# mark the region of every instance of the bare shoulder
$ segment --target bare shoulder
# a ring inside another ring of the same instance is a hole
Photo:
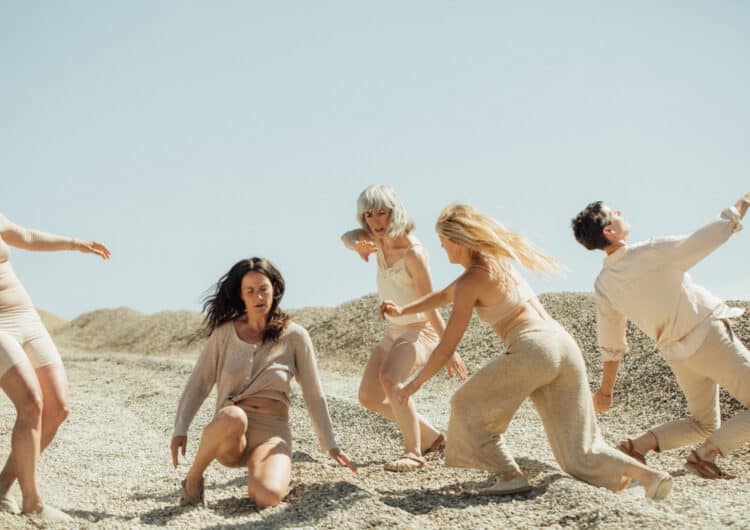
[[[342,238],[350,238],[356,241],[372,241],[371,235],[365,230],[361,228],[356,228],[345,232],[342,236]]]

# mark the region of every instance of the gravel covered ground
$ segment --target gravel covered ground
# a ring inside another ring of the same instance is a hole
[[[188,467],[172,470],[168,448],[176,402],[194,361],[194,344],[189,355],[170,354],[175,350],[158,341],[175,342],[163,328],[172,329],[176,337],[186,337],[199,319],[185,311],[148,317],[126,310],[92,312],[57,328],[55,336],[63,347],[71,386],[72,415],[42,459],[39,473],[46,500],[72,515],[79,527],[124,528],[159,526],[217,528],[254,527],[263,528],[292,527],[350,528],[373,527],[445,528],[572,526],[581,527],[684,527],[750,526],[747,496],[750,491],[750,452],[747,446],[726,461],[726,468],[740,477],[732,481],[704,481],[682,471],[685,449],[653,456],[648,461],[675,476],[675,489],[667,500],[658,504],[644,499],[642,487],[634,486],[619,495],[580,482],[560,472],[550,452],[540,423],[529,402],[522,406],[511,425],[506,439],[535,488],[531,493],[503,498],[478,497],[471,493],[487,474],[443,467],[439,458],[432,459],[426,471],[397,475],[382,470],[383,463],[399,454],[401,437],[393,425],[362,409],[355,401],[359,375],[369,349],[382,333],[382,324],[373,319],[375,302],[370,295],[335,308],[307,309],[297,312],[297,319],[310,330],[317,349],[338,441],[361,468],[358,478],[320,453],[299,395],[295,395],[291,419],[294,431],[293,479],[288,497],[280,506],[259,512],[246,497],[246,471],[213,464],[207,472],[207,508],[179,509],[179,481]],[[620,375],[613,411],[599,418],[607,440],[614,442],[667,418],[685,414],[685,405],[670,373],[646,338],[631,328],[629,337],[632,350]],[[593,305],[588,295],[569,293],[542,296],[543,303],[574,335],[586,354],[592,381],[598,380],[598,357],[595,346]],[[441,428],[447,425],[448,399],[459,383],[439,376],[418,395],[419,410]],[[503,350],[490,329],[474,320],[460,348],[472,370]],[[162,332],[157,338],[134,332],[129,343],[121,331],[155,318],[183,320],[162,324]],[[0,408],[0,447],[6,455],[13,418],[12,406],[3,396]],[[211,418],[212,395],[198,414],[189,434],[188,459],[194,454],[200,429]],[[0,513],[0,528],[26,528],[28,519]],[[734,324],[739,336],[748,344],[748,321],[746,315]],[[738,404],[724,395],[724,413],[739,410]],[[96,347],[81,348],[83,337],[97,337]],[[16,486],[11,495],[21,499]],[[110,341],[119,345],[105,350]]]

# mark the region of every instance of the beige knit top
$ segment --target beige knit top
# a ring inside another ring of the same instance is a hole
[[[217,386],[215,412],[251,396],[275,399],[290,404],[291,382],[293,376],[300,385],[305,403],[321,447],[325,453],[337,446],[334,436],[326,401],[320,382],[314,350],[308,333],[301,325],[290,322],[277,343],[270,342],[253,344],[243,341],[237,334],[234,323],[230,321],[216,328],[211,335],[190,376],[178,404],[174,428],[174,436],[186,436],[190,424],[201,405],[213,387]]]

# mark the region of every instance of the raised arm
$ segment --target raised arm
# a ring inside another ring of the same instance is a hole
[[[341,240],[346,248],[355,252],[357,252],[364,261],[368,262],[371,254],[377,251],[377,246],[368,232],[362,229],[356,229],[346,232],[341,236]]]
[[[750,205],[750,193],[738,200],[733,207],[724,209],[718,218],[706,224],[688,236],[660,238],[653,241],[653,246],[665,251],[666,258],[673,263],[677,263],[683,270],[689,270],[708,255],[728,240],[730,236],[742,229],[741,221]]]
[[[104,245],[95,241],[85,241],[74,238],[47,233],[37,230],[24,228],[14,223],[0,214],[0,235],[5,242],[12,246],[32,251],[51,251],[76,250],[81,252],[95,254],[107,260],[110,256],[110,250]]]
[[[335,439],[327,403],[320,380],[314,349],[309,335],[304,329],[295,338],[296,342],[295,346],[296,379],[300,385],[307,410],[321,447],[333,459],[358,474],[357,469],[346,454],[338,446]]]
[[[595,393],[593,399],[596,412],[605,412],[610,408],[619,365],[623,357],[628,350],[628,345],[626,339],[626,317],[611,306],[604,296],[597,292],[596,296],[597,316],[597,336],[602,356],[603,366],[602,377],[599,390]]]

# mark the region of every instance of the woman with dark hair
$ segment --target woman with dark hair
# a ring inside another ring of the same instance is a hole
[[[188,381],[178,405],[171,447],[173,466],[178,465],[178,451],[185,455],[189,424],[213,387],[217,386],[216,412],[213,419],[204,429],[194,461],[182,485],[181,506],[205,504],[203,473],[214,458],[227,467],[248,467],[248,496],[261,508],[277,505],[284,498],[290,481],[292,442],[288,413],[291,402],[291,378],[297,379],[321,447],[337,462],[359,473],[350,459],[336,444],[325,398],[320,384],[313,346],[306,330],[291,320],[279,307],[285,288],[283,277],[269,261],[261,257],[238,261],[218,282],[215,293],[204,303],[205,321],[209,339]]]

